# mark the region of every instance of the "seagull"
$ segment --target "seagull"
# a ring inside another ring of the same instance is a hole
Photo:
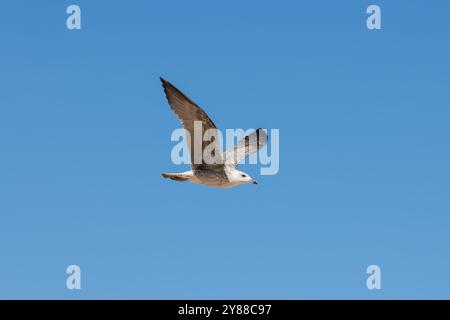
[[[186,132],[192,139],[186,139],[190,150],[191,170],[179,173],[162,173],[161,176],[175,181],[187,181],[211,187],[225,188],[232,187],[243,184],[257,184],[257,181],[244,172],[240,171],[236,169],[237,165],[247,156],[256,152],[267,143],[267,133],[260,128],[246,136],[231,148],[222,153],[215,154],[215,151],[210,153],[214,156],[214,162],[208,161],[202,157],[201,161],[193,161],[195,148],[194,142],[196,142],[194,134],[195,123],[200,123],[206,132],[212,132],[216,138],[217,128],[206,112],[173,85],[164,79],[160,78],[166,97],[171,108],[180,120]],[[206,148],[220,151],[216,139],[209,141],[205,141],[201,139],[201,155]]]

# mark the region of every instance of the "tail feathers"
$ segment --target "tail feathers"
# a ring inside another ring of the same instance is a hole
[[[160,175],[164,178],[167,178],[172,180],[177,181],[183,182],[189,180],[188,177],[186,177],[181,174],[163,173]]]

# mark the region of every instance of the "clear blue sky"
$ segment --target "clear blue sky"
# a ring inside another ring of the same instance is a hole
[[[0,298],[450,298],[450,148],[450,62],[450,3],[446,1],[301,1],[33,1],[11,0],[0,3]],[[179,126],[162,93],[159,76],[169,79],[205,109],[220,128],[280,128],[280,170],[277,176],[259,176],[259,166],[242,167],[261,183],[228,189],[215,189],[160,179],[159,172],[187,170],[188,166],[176,167],[170,160],[170,133]],[[67,265],[76,264],[82,268],[82,291],[69,291],[65,287]],[[78,4],[82,11],[82,31],[68,31],[65,25],[67,5]],[[376,3],[382,8],[382,31],[369,31],[366,27],[366,7]],[[382,290],[366,289],[366,266],[376,264],[382,268]]]

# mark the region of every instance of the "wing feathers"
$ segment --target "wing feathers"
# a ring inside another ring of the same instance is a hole
[[[181,121],[185,129],[190,134],[190,142],[188,146],[190,150],[192,168],[195,169],[205,168],[205,166],[216,167],[224,164],[235,167],[247,156],[256,152],[267,143],[267,133],[260,128],[243,139],[239,142],[231,149],[221,154],[219,152],[219,147],[216,139],[209,141],[203,141],[203,137],[195,137],[195,122],[201,122],[203,135],[207,130],[215,130],[215,137],[217,137],[217,129],[214,123],[208,116],[205,111],[169,82],[162,78],[160,78],[168,101],[171,108],[176,114]],[[200,159],[195,156],[195,148],[194,144],[199,138],[201,141],[201,163],[195,163],[194,159]],[[204,159],[203,152],[207,146],[213,158],[213,162],[209,159]]]
[[[194,170],[197,165],[205,165],[217,163],[223,163],[220,153],[220,150],[216,140],[210,139],[214,141],[204,141],[202,136],[196,138],[194,129],[196,121],[200,122],[202,130],[200,133],[203,135],[207,130],[217,130],[216,126],[206,113],[196,104],[178,89],[169,82],[162,78],[160,78],[169,104],[180,120],[190,136],[190,144],[189,146],[191,158],[191,163]],[[212,150],[211,156],[215,158],[209,159],[205,159],[203,153],[206,147],[209,147],[208,151]],[[194,143],[197,141],[201,141],[201,148],[195,148]],[[201,155],[194,156],[196,150],[201,152]],[[201,163],[195,163],[194,159],[201,159]],[[216,136],[217,138],[217,132],[212,132]]]
[[[260,128],[254,132],[244,138],[236,144],[233,148],[228,150],[224,152],[222,156],[225,160],[226,165],[232,166],[236,166],[247,156],[256,152],[261,148],[267,143],[267,133]]]

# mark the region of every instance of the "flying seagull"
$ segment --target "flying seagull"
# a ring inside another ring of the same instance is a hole
[[[240,141],[231,148],[222,153],[218,152],[210,152],[214,157],[214,161],[210,161],[202,158],[197,163],[195,152],[200,146],[194,146],[197,140],[194,136],[195,129],[195,125],[199,123],[205,131],[217,132],[216,126],[203,109],[202,109],[168,81],[160,78],[170,107],[181,121],[187,134],[191,137],[187,141],[190,152],[191,166],[192,170],[180,173],[161,173],[162,177],[177,181],[188,181],[212,187],[220,187],[218,188],[231,187],[248,183],[257,184],[256,180],[252,179],[249,175],[236,169],[237,165],[247,156],[256,152],[267,143],[267,135],[264,130],[258,129]],[[201,155],[206,148],[219,151],[216,139],[209,141],[204,141],[201,139]]]

